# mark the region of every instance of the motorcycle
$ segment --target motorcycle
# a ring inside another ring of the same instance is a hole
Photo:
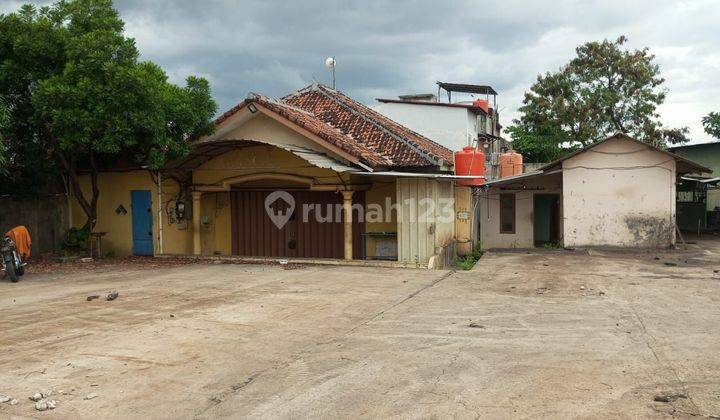
[[[10,278],[11,282],[16,282],[19,280],[19,276],[23,276],[25,269],[25,265],[17,251],[17,247],[12,239],[8,237],[4,237],[1,242],[0,247],[0,254],[2,262],[2,269]]]

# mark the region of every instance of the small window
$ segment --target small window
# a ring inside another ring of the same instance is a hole
[[[500,194],[500,233],[511,234],[515,233],[515,194]]]

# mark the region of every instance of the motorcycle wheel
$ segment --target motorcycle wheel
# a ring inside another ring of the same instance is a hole
[[[15,263],[12,259],[6,263],[6,272],[12,282],[18,282],[18,276],[16,270]]]
[[[23,276],[25,272],[25,268],[22,264],[22,261],[19,256],[15,256],[18,258],[14,261],[16,261],[16,266],[15,264],[16,270],[16,274],[19,276]]]

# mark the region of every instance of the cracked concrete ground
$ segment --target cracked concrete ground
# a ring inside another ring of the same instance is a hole
[[[192,265],[148,271],[113,265],[90,272],[38,274],[29,273],[18,284],[0,281],[0,392],[19,399],[19,405],[0,404],[0,417],[109,418],[345,418],[350,417],[455,418],[583,418],[710,417],[720,415],[720,273],[720,244],[705,241],[689,251],[640,253],[543,251],[486,254],[472,272],[456,272],[330,267],[310,267],[294,270],[258,265]],[[52,387],[59,405],[53,412],[37,413],[27,396]],[[114,302],[84,300],[90,294],[105,294],[111,288],[121,292]],[[660,395],[684,395],[667,403],[652,401]],[[92,392],[99,397],[84,400]]]

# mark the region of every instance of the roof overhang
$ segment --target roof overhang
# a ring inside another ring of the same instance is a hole
[[[255,140],[220,140],[216,141],[198,143],[192,153],[184,158],[169,162],[165,167],[166,170],[193,170],[210,160],[225,153],[235,150],[262,145],[269,145],[285,150],[306,161],[313,166],[332,170],[340,173],[347,172],[357,172],[362,170],[344,163],[325,154],[305,148],[293,145],[269,143]]]
[[[406,105],[429,106],[436,107],[455,108],[464,109],[475,114],[482,114],[486,115],[488,114],[483,108],[473,105],[467,104],[451,103],[437,102],[423,101],[419,101],[396,99],[376,98],[376,101],[382,103],[401,104]]]
[[[360,170],[354,167],[346,165],[339,161],[334,159],[327,155],[302,147],[291,145],[273,145],[285,150],[306,161],[316,167],[330,169],[336,172],[342,173],[345,172],[359,172]]]
[[[558,170],[546,171],[537,170],[521,174],[497,179],[485,182],[482,186],[495,186],[499,185],[508,184],[520,181],[525,181],[534,178],[556,174],[562,172],[562,170]]]
[[[659,148],[631,137],[623,133],[617,133],[613,135],[584,147],[568,154],[548,164],[538,168],[538,171],[544,171],[557,168],[565,161],[589,150],[612,139],[622,139],[631,141],[644,146],[652,150],[666,155],[676,160],[676,171],[678,174],[695,173],[712,173],[712,169],[706,167],[697,163],[682,157],[667,150]]]
[[[719,182],[720,182],[720,177],[715,177],[711,178],[701,177],[681,176],[680,179],[688,181],[692,181],[705,184],[715,184]]]
[[[248,98],[221,116],[216,121],[217,127],[215,132],[208,136],[201,138],[198,143],[208,143],[222,141],[227,141],[226,136],[231,132],[254,117],[259,114],[264,115],[296,132],[322,147],[348,161],[363,167],[367,167],[362,163],[360,158],[323,139],[315,134],[273,111],[255,100],[251,93]]]
[[[439,87],[447,91],[451,92],[470,93],[490,95],[495,95],[499,94],[490,86],[486,85],[479,85],[458,83],[454,83],[442,82],[436,82]]]
[[[407,172],[387,171],[382,172],[358,172],[354,175],[379,176],[387,176],[403,178],[418,178],[439,179],[462,180],[486,179],[484,176],[467,176],[450,174],[436,173],[425,173]]]

